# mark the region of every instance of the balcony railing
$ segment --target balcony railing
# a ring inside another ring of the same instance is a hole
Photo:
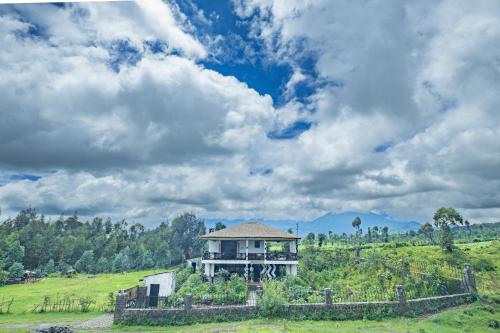
[[[236,253],[238,254],[230,253],[205,252],[203,255],[203,260],[246,260],[246,256],[245,253]],[[280,261],[294,261],[298,260],[296,253],[284,252],[269,252],[265,254],[265,260]],[[248,253],[248,260],[264,260],[264,253]]]

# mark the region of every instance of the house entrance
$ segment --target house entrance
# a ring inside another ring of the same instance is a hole
[[[259,265],[253,265],[253,281],[257,282],[260,281],[262,268],[262,265],[258,264]]]
[[[151,284],[150,287],[149,302],[149,306],[152,307],[156,307],[158,306],[158,302],[160,285],[158,284]]]

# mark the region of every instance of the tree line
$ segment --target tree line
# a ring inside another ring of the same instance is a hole
[[[356,245],[374,243],[405,242],[409,242],[415,245],[418,244],[440,245],[445,251],[452,252],[455,240],[459,242],[477,242],[498,239],[500,236],[500,222],[480,224],[472,224],[461,216],[454,208],[450,208],[442,207],[435,211],[432,222],[427,222],[421,225],[419,229],[402,232],[391,233],[387,226],[380,227],[378,226],[368,227],[364,233],[361,220],[358,216],[351,222],[354,229],[354,234],[349,234],[345,233],[337,234],[331,231],[327,233],[308,233],[303,240],[303,244],[308,245],[316,245],[321,246],[329,244],[343,244]],[[290,228],[289,233],[294,233]]]
[[[188,258],[200,256],[203,248],[203,242],[198,236],[205,234],[205,223],[192,213],[185,213],[175,218],[170,222],[163,222],[155,228],[148,230],[140,223],[128,224],[126,220],[114,221],[97,217],[83,223],[77,215],[66,217],[62,216],[55,221],[49,222],[34,209],[30,208],[21,211],[16,217],[0,222],[0,285],[8,279],[21,278],[25,270],[35,271],[39,276],[59,272],[64,274],[74,269],[79,272],[90,273],[121,272],[131,270],[164,267],[178,263]]]

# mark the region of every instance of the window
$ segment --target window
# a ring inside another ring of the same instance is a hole
[[[256,240],[255,243],[254,247],[256,248],[260,248],[260,240]]]

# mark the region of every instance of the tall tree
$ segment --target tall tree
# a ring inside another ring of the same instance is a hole
[[[192,257],[201,255],[202,250],[204,243],[199,237],[205,233],[205,226],[203,221],[191,213],[186,213],[172,220],[170,240],[172,247],[180,249],[181,254],[181,258],[175,258],[179,261],[187,259]]]
[[[226,225],[222,222],[220,221],[215,224],[215,229],[216,231],[221,230],[226,228]]]
[[[435,213],[433,217],[434,225],[440,229],[440,244],[445,251],[449,252],[453,252],[453,235],[450,226],[452,225],[463,224],[463,218],[455,209],[450,207],[446,208],[441,206]]]
[[[322,233],[319,233],[318,236],[318,246],[321,247],[325,242],[327,238],[326,234]]]
[[[430,242],[433,243],[434,243],[433,236],[434,229],[432,225],[428,222],[420,226],[418,233],[423,235],[429,238]]]

